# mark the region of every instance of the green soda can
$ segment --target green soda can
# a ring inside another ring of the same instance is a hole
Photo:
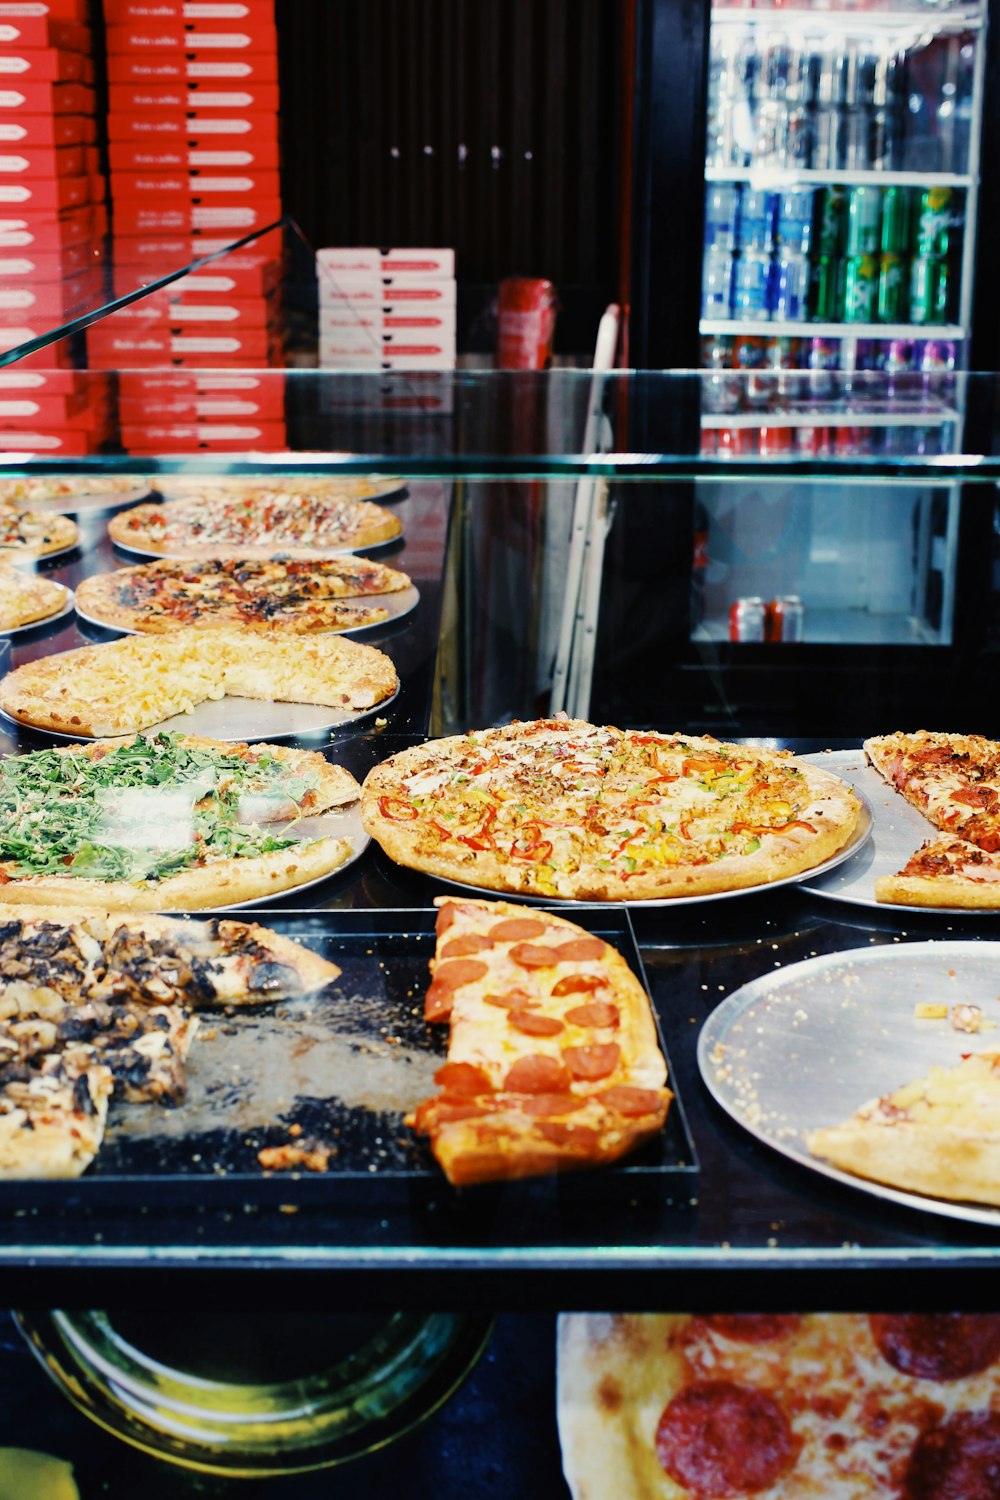
[[[869,186],[852,187],[849,198],[847,225],[847,255],[853,257],[878,253],[880,246],[881,217],[882,209],[882,190]]]
[[[883,254],[898,255],[906,254],[909,246],[910,220],[910,211],[909,194],[906,188],[899,186],[891,186],[883,191],[882,203],[881,250]]]
[[[939,257],[947,254],[949,246],[949,234],[951,219],[952,190],[947,187],[934,187],[921,193],[914,243],[914,254],[918,257]]]
[[[810,292],[811,318],[823,322],[840,322],[842,318],[842,304],[840,296],[840,260],[832,256],[823,256],[812,262]]]
[[[877,302],[877,317],[879,322],[890,323],[901,323],[906,321],[907,296],[907,278],[904,260],[897,254],[885,254],[880,257]]]
[[[875,321],[878,301],[879,277],[879,262],[875,254],[849,256],[845,264],[843,321],[853,323],[867,323]]]
[[[946,322],[949,287],[949,273],[947,259],[930,255],[913,257],[910,270],[910,320],[916,324],[934,324]]]
[[[843,254],[846,234],[847,195],[843,187],[831,186],[816,193],[816,214],[812,253],[820,257],[836,257]]]

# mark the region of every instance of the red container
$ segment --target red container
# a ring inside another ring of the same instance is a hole
[[[768,641],[790,643],[801,642],[804,636],[804,607],[798,595],[779,596],[766,605],[765,637]]]
[[[785,426],[778,427],[770,426],[760,426],[759,431],[759,451],[762,456],[786,455],[794,452],[794,433],[792,428]]]
[[[555,324],[558,304],[554,285],[546,279],[513,277],[501,281],[499,292],[497,336],[497,363],[500,368],[542,370],[548,368],[552,358]]]
[[[831,430],[825,427],[803,427],[794,428],[795,444],[795,450],[799,455],[813,457],[821,457],[828,456],[831,451],[832,443]]]

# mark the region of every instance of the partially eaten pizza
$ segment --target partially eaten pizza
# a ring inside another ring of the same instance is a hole
[[[440,898],[432,981],[425,1000],[425,1019],[450,1024],[447,1060],[434,1076],[441,1092],[418,1107],[409,1121],[429,1138],[435,1155],[452,1184],[461,1186],[608,1163],[630,1151],[662,1129],[671,1097],[648,996],[619,953],[610,944],[557,915],[507,903]]]

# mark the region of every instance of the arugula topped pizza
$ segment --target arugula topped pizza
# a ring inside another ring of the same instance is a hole
[[[267,745],[224,744],[204,739],[163,734],[91,745],[63,747],[0,758],[0,897],[6,902],[71,901],[88,906],[159,910],[219,906],[286,890],[333,871],[351,855],[351,841],[337,837],[303,838],[295,828],[296,819],[356,800],[360,789],[352,776],[317,753]]]

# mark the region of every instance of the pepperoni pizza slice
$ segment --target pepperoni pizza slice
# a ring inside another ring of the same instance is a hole
[[[441,1092],[418,1107],[409,1122],[429,1137],[435,1155],[453,1185],[510,1179],[613,1161],[661,1129],[671,1098],[649,999],[620,954],[606,942],[558,916],[506,903],[439,898],[438,940],[424,1012],[428,1022],[450,1021],[448,1058],[435,1076]]]
[[[557,1406],[564,1469],[574,1500],[738,1500],[749,1495],[784,1500],[994,1500],[1000,1491],[1000,1317],[989,1314],[819,1314],[637,1315],[563,1315],[558,1326]]]

